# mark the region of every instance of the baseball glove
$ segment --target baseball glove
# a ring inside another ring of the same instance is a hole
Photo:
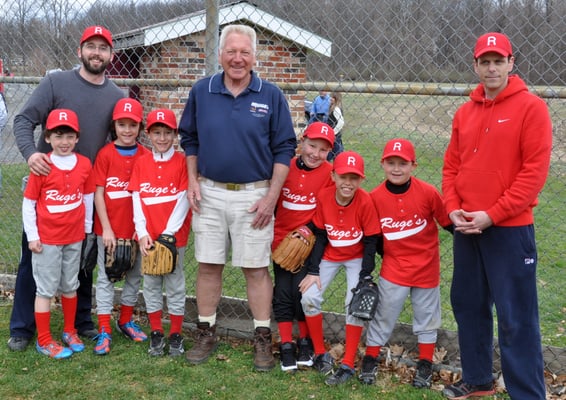
[[[132,239],[120,239],[122,238],[116,240],[116,245],[111,252],[107,247],[105,253],[105,272],[110,282],[116,282],[122,280],[128,271],[134,268],[137,256],[138,248],[138,243]]]
[[[296,273],[302,268],[314,245],[316,237],[310,229],[306,226],[301,226],[288,233],[272,254],[273,261],[279,265],[283,269],[291,272]]]
[[[349,305],[349,314],[353,316],[367,321],[372,320],[376,310],[378,302],[378,290],[377,286],[373,281],[371,276],[367,276],[361,279],[356,287],[352,289],[353,295],[352,299]]]
[[[96,266],[97,262],[98,249],[97,244],[97,236],[93,233],[87,233],[82,243],[80,265],[80,271],[86,274],[90,274]]]
[[[156,241],[155,240],[152,247],[148,252],[148,256],[142,256],[142,273],[149,275],[166,275],[174,271],[176,265],[178,252],[176,246],[176,240],[174,236],[165,234],[161,234]]]

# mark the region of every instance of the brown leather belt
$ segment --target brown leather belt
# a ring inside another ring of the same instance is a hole
[[[262,188],[266,188],[270,186],[270,181],[268,180],[259,181],[247,183],[227,183],[214,181],[210,179],[203,177],[199,177],[199,181],[208,186],[220,188],[231,191],[253,190]]]

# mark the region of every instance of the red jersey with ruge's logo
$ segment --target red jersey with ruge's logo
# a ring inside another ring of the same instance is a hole
[[[148,153],[136,161],[128,188],[132,192],[139,192],[143,212],[146,219],[146,228],[152,239],[156,240],[165,229],[177,202],[177,193],[188,190],[188,176],[185,156],[176,151],[169,161],[156,162],[152,153]],[[182,247],[187,244],[192,214],[189,209],[186,219],[181,228],[175,235],[177,247]]]
[[[75,153],[77,160],[75,167],[70,170],[61,170],[51,163],[51,172],[46,176],[38,176],[34,174],[30,174],[24,194],[25,198],[36,201],[37,226],[41,242],[50,245],[64,245],[82,241],[85,236],[85,209],[82,196],[94,192],[95,186],[91,175],[92,167],[89,159],[79,154]],[[48,153],[49,158],[53,153]]]
[[[334,186],[319,191],[317,207],[313,219],[314,225],[321,229],[325,229],[329,241],[322,258],[329,261],[344,261],[362,257],[364,248],[362,240],[364,235],[369,236],[379,234],[380,229],[375,208],[369,194],[361,188],[357,189],[351,203],[346,206],[338,205],[335,198],[336,190]]]
[[[442,226],[447,226],[451,224],[442,202],[441,195],[435,187],[412,176],[409,188],[405,193],[399,194],[391,193],[386,187],[385,182],[375,188],[370,194],[377,211],[384,240],[384,254],[380,274],[385,279],[398,285],[425,288],[438,287],[440,275],[439,237],[436,221]]]
[[[93,173],[96,186],[104,187],[104,198],[107,214],[114,233],[117,238],[132,238],[134,234],[135,230],[133,219],[133,209],[131,193],[128,189],[129,182],[136,160],[145,155],[151,152],[138,143],[136,154],[129,156],[121,155],[116,148],[114,143],[109,143],[99,151],[95,161]],[[101,236],[103,230],[97,213],[95,213],[94,226],[94,233]]]
[[[316,209],[318,192],[323,188],[335,186],[331,178],[332,164],[326,161],[322,165],[317,168],[309,170],[302,169],[298,167],[296,158],[291,161],[289,172],[283,185],[277,205],[272,248],[274,250],[288,233],[298,227],[306,224],[312,220]]]

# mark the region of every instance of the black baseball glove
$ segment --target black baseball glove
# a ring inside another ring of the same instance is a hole
[[[93,233],[88,233],[82,243],[81,255],[80,266],[80,271],[87,275],[91,273],[96,268],[98,251],[97,244],[97,236]]]
[[[132,239],[120,239],[122,238],[116,240],[116,245],[113,251],[109,251],[106,247],[105,258],[105,272],[108,278],[112,282],[116,282],[122,280],[125,276],[127,272],[134,268],[138,250],[138,243]]]
[[[352,289],[353,295],[352,299],[349,305],[349,314],[353,316],[367,321],[372,320],[376,310],[378,302],[378,286],[373,282],[372,278],[369,274],[361,279],[356,287]]]

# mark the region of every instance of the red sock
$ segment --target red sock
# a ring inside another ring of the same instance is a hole
[[[184,315],[177,315],[169,314],[170,322],[171,323],[169,335],[176,333],[180,334],[182,329],[182,324],[184,319]]]
[[[306,321],[309,330],[310,336],[313,342],[314,350],[316,355],[323,354],[327,351],[324,344],[323,327],[323,318],[322,314],[318,314],[313,316],[306,316]]]
[[[366,349],[365,355],[368,356],[374,357],[378,357],[380,353],[381,347],[382,346],[367,346]]]
[[[162,333],[163,333],[162,321],[161,320],[162,312],[161,310],[150,313],[148,313],[148,318],[150,323],[151,331],[158,331]]]
[[[50,312],[34,312],[35,318],[36,326],[38,334],[38,341],[39,345],[43,347],[48,345],[53,341],[52,338],[50,328]]]
[[[119,322],[120,325],[123,325],[131,321],[132,319],[134,307],[133,306],[129,306],[122,304],[121,306]]]
[[[305,338],[309,337],[309,331],[307,323],[304,321],[298,321],[297,324],[298,324],[299,334],[299,338]]]
[[[434,353],[435,345],[435,343],[418,343],[419,353],[419,359],[422,359],[427,360],[432,362]]]
[[[345,353],[342,362],[342,364],[349,366],[350,368],[354,368],[354,363],[358,348],[358,346],[361,336],[363,328],[362,326],[358,326],[346,324],[345,337]]]
[[[61,296],[61,300],[62,308],[64,319],[64,326],[63,331],[67,333],[76,333],[75,325],[75,320],[77,305],[77,296],[75,295],[72,297]]]
[[[112,334],[111,323],[111,314],[99,314],[98,316],[99,332],[102,332],[102,328],[108,334]]]
[[[281,322],[278,322],[278,327],[280,338],[281,343],[285,343],[292,342],[293,338],[292,333],[293,328],[293,324],[292,321],[285,321]]]

